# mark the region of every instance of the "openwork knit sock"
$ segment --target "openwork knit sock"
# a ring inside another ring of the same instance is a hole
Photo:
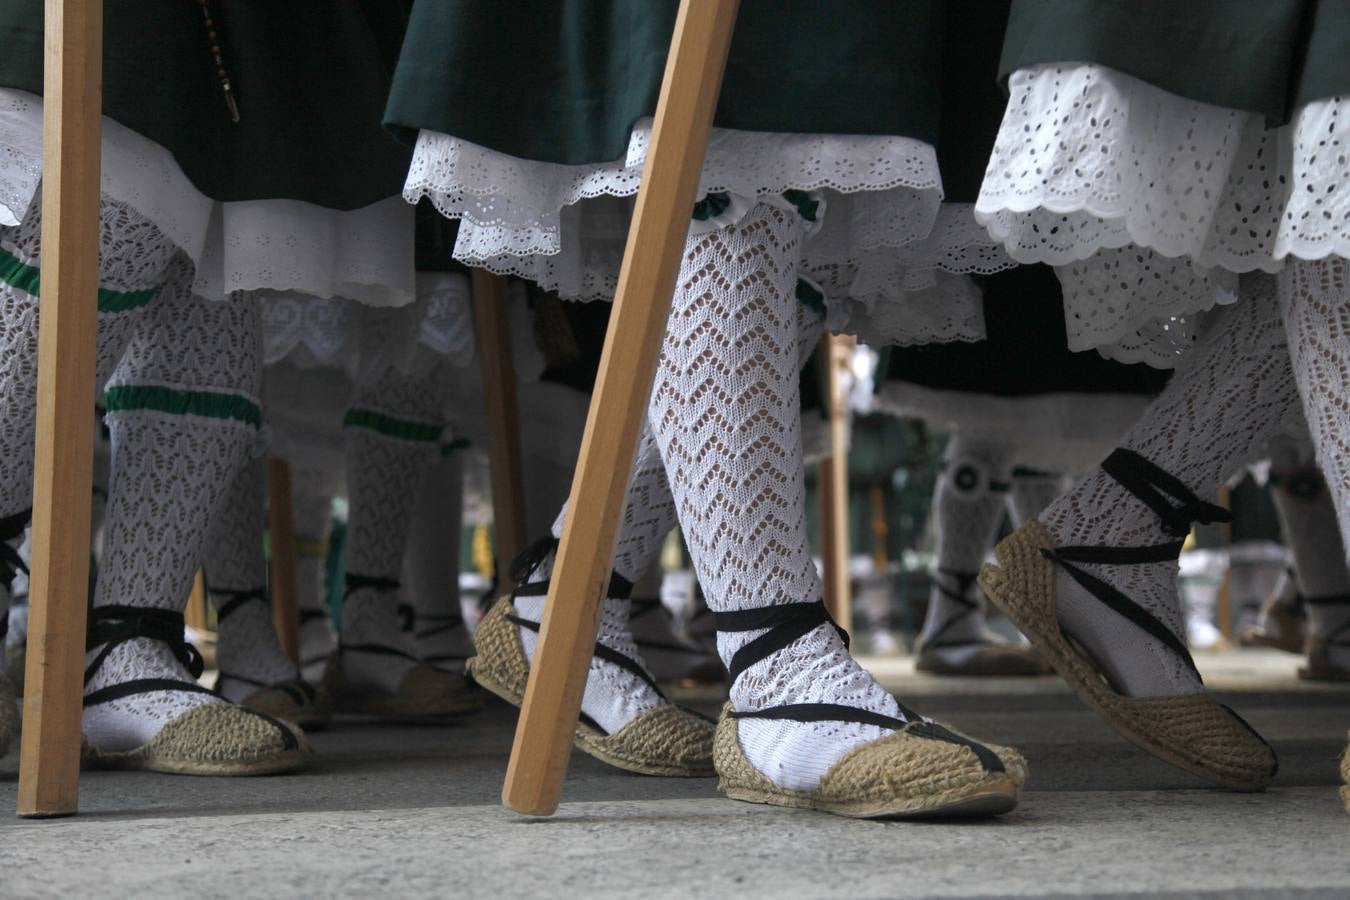
[[[35,198],[25,219],[19,226],[0,228],[0,257],[6,262],[0,275],[0,516],[10,516],[31,506],[37,387],[38,283],[40,275],[40,196]],[[165,281],[167,270],[176,250],[158,228],[126,206],[104,198],[100,206],[99,283],[96,368],[98,385],[105,384],[156,289]]]
[[[232,702],[239,702],[260,689],[296,679],[299,673],[280,647],[267,598],[267,573],[263,546],[265,522],[265,462],[260,456],[248,461],[227,492],[209,529],[204,562],[207,590],[218,617],[218,657],[221,676],[218,691]]]
[[[1212,497],[1226,476],[1261,452],[1299,404],[1271,277],[1255,275],[1242,277],[1240,301],[1216,313],[1204,335],[1183,359],[1169,385],[1125,438],[1123,446],[1169,473],[1202,500]],[[1135,697],[1197,692],[1203,687],[1190,665],[1168,647],[1093,597],[1061,569],[1057,577],[1058,617],[1063,629],[1085,647],[1119,691]],[[1168,544],[1183,539],[1190,524],[1179,522],[1167,529],[1159,516],[1100,467],[1048,508],[1041,518],[1058,546],[1138,547]],[[1181,642],[1186,633],[1176,585],[1177,563],[1169,561],[1127,565],[1084,564],[1080,568],[1108,583],[1160,621]]]
[[[300,653],[302,673],[307,681],[316,682],[321,678],[324,665],[337,644],[337,635],[329,615],[327,572],[329,545],[333,516],[333,499],[338,494],[340,475],[317,466],[297,465],[293,460],[291,469],[293,518],[296,537],[296,580],[297,604],[300,621]]]
[[[598,638],[599,643],[645,666],[629,627],[631,608],[631,585],[659,554],[665,536],[675,524],[675,512],[659,451],[649,429],[644,426],[635,458],[616,546],[614,569],[616,576],[603,603]],[[592,657],[581,710],[611,735],[638,715],[666,702],[650,685],[634,673],[609,661]],[[535,623],[542,622],[545,596],[515,596],[512,602],[521,618]],[[526,579],[526,584],[547,581],[552,572],[553,552],[549,551]],[[538,635],[534,629],[522,626],[519,631],[525,655],[532,661]],[[565,523],[566,503],[551,529],[554,538],[560,538]]]
[[[177,265],[112,376],[106,397],[112,445],[111,479],[103,565],[91,618],[91,628],[121,608],[147,608],[180,616],[202,556],[206,534],[224,496],[255,449],[258,441],[261,341],[257,302],[248,296],[215,303],[190,295],[191,267],[184,262]],[[200,703],[224,702],[210,695],[173,690],[155,690],[87,705],[83,717],[84,736],[103,750],[129,749],[147,742],[166,724]],[[115,644],[86,683],[86,694],[131,681],[148,678],[191,683],[195,680],[169,642],[141,637]],[[88,663],[98,659],[100,646],[91,647]]]
[[[959,657],[978,649],[980,645],[1002,642],[985,626],[985,598],[975,581],[984,559],[990,551],[1003,516],[1010,476],[1008,449],[998,443],[977,441],[954,435],[948,445],[944,468],[938,479],[934,500],[936,540],[936,569],[927,612],[917,643],[957,662]]]
[[[448,671],[461,672],[467,659],[473,655],[473,647],[462,613],[458,583],[463,517],[463,474],[460,448],[452,442],[441,445],[439,459],[431,465],[423,477],[414,507],[403,569],[404,590],[414,609],[414,626],[418,657],[425,662]]]
[[[349,498],[346,590],[341,618],[341,662],[345,676],[354,683],[393,692],[416,663],[412,608],[403,603],[399,582],[416,493],[426,471],[439,455],[442,429],[440,378],[434,373],[418,378],[404,378],[393,374],[359,391],[344,420]],[[396,650],[403,655],[354,649],[373,646]]]
[[[720,613],[821,600],[821,588],[807,543],[798,379],[796,269],[802,232],[797,219],[778,208],[760,203],[739,223],[687,242],[648,417],[664,460],[682,529],[710,607]],[[730,691],[737,712],[787,704],[823,702],[844,705],[900,718],[899,704],[852,660],[834,628],[821,624],[739,674]],[[872,725],[744,718],[737,722],[742,751],[757,770],[784,788],[808,791],[846,753],[889,732]],[[765,631],[719,632],[719,654],[729,666],[735,653]]]
[[[1045,511],[1069,486],[1068,479],[1059,474],[1032,469],[1022,466],[1014,466],[1009,490],[1007,496],[1007,510],[1016,529]]]
[[[1350,394],[1350,261],[1333,256],[1315,262],[1291,258],[1279,276],[1279,293],[1293,370],[1316,451],[1316,458],[1323,471],[1334,503],[1343,540],[1342,555],[1350,559],[1350,553],[1344,545],[1344,536],[1350,533],[1350,407],[1345,400]]]

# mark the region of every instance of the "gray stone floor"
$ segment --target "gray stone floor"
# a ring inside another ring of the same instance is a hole
[[[1115,736],[1052,678],[991,683],[931,679],[915,675],[904,660],[872,660],[874,670],[910,704],[975,734],[1021,747],[1033,773],[1023,806],[997,821],[961,824],[871,823],[737,803],[719,797],[713,780],[676,781],[624,775],[579,754],[574,757],[561,810],[551,819],[520,818],[497,805],[514,720],[513,710],[496,704],[480,717],[447,727],[393,728],[351,720],[313,738],[321,756],[305,774],[263,779],[217,780],[121,773],[85,773],[79,818],[32,822],[0,815],[0,897],[502,896],[655,897],[711,896],[820,897],[1124,895],[1350,896],[1350,822],[1336,797],[1337,764],[1350,724],[1350,688],[1307,688],[1292,677],[1295,660],[1272,653],[1246,652],[1201,660],[1208,682],[1275,744],[1283,765],[1275,787],[1261,796],[1224,793],[1155,761]],[[0,758],[0,809],[13,809],[18,759]],[[714,712],[716,695],[685,692],[685,699]]]

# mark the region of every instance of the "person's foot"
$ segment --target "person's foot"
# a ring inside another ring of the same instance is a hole
[[[1136,453],[1119,449],[1095,472],[1048,508],[1042,520],[1033,519],[996,547],[997,566],[986,566],[979,580],[989,596],[1078,694],[1125,737],[1167,762],[1234,789],[1257,790],[1268,784],[1278,767],[1272,749],[1237,714],[1208,696],[1185,643],[1185,624],[1175,584],[1182,542],[1192,522],[1227,521],[1226,511],[1202,501],[1177,480]]]
[[[1304,597],[1309,618],[1305,648],[1308,663],[1300,669],[1299,676],[1306,680],[1335,681],[1350,681],[1350,595]]]
[[[721,679],[723,670],[714,650],[700,646],[677,633],[673,616],[660,599],[633,597],[631,601],[628,629],[634,641],[638,653],[652,676],[660,683],[682,681],[713,682]]]
[[[231,703],[197,683],[202,662],[184,643],[182,614],[153,608],[104,606],[91,609],[82,731],[84,762],[95,767],[130,768],[178,774],[215,775],[253,775],[292,771],[305,763],[311,752],[299,728],[272,717]]]
[[[924,625],[916,641],[915,670],[931,675],[977,677],[1019,677],[1043,675],[1049,668],[1030,647],[1010,643],[988,627],[985,621],[984,597],[976,581],[977,574],[940,569],[933,573],[933,586]]]
[[[307,730],[325,727],[331,718],[331,708],[325,695],[300,677],[296,667],[282,652],[273,623],[272,612],[261,591],[236,594],[228,599],[216,597],[218,613],[217,652],[220,671],[214,688],[225,699],[271,716],[293,722]]]
[[[321,681],[329,658],[337,648],[338,640],[337,633],[326,611],[317,609],[303,609],[299,611],[300,624],[299,637],[300,667],[301,675],[306,681],[315,684]]]
[[[461,674],[443,671],[417,659],[411,607],[398,604],[398,583],[348,575],[348,593],[344,601],[340,645],[327,663],[323,683],[335,711],[386,718],[419,720],[459,715],[482,709],[482,694]]]
[[[416,655],[424,662],[440,670],[457,674],[464,673],[466,661],[474,654],[472,641],[461,611],[457,608],[452,611],[440,614],[416,613],[414,619],[414,636],[416,644]]]
[[[581,715],[575,736],[576,746],[594,757],[625,770],[661,776],[707,776],[713,773],[712,754],[713,723],[680,708],[665,699],[643,662],[628,627],[630,585],[616,574],[611,579],[609,595],[603,603],[599,633],[582,700]],[[469,662],[469,673],[480,685],[518,707],[522,703],[530,665],[536,648],[556,541],[539,541],[512,567],[518,583],[510,596],[499,599],[474,632],[476,655]]]
[[[904,707],[851,658],[838,630],[827,620],[822,603],[792,604],[716,614],[722,652],[732,675],[731,697],[718,730],[716,759],[722,787],[733,799],[811,808],[858,817],[902,817],[916,815],[997,814],[1016,807],[1026,775],[1026,763],[1015,750],[978,743]]]

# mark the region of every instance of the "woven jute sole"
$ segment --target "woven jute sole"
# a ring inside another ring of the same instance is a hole
[[[989,645],[964,659],[960,664],[949,662],[939,651],[927,649],[921,650],[916,657],[915,670],[934,675],[969,677],[1031,677],[1048,674],[1050,669],[1031,648]]]
[[[585,753],[614,767],[639,774],[667,777],[708,777],[714,774],[712,756],[713,724],[672,704],[666,703],[641,714],[613,734],[607,735],[579,721],[574,733],[574,745]],[[505,617],[516,614],[509,597],[501,597],[479,624],[473,635],[476,655],[467,662],[468,673],[481,686],[517,708],[523,703],[530,666],[521,645],[517,626]]]
[[[332,706],[326,691],[315,688],[311,699],[298,685],[289,684],[263,688],[243,699],[241,705],[258,712],[295,723],[306,731],[320,730],[331,724]]]
[[[299,728],[281,721],[270,721],[233,704],[214,703],[193,708],[168,724],[148,743],[132,750],[117,752],[102,751],[87,741],[82,741],[82,763],[91,768],[137,770],[196,776],[257,776],[290,772],[304,767],[313,753]]]
[[[13,741],[18,737],[20,728],[20,713],[16,693],[4,674],[0,672],[0,757],[6,755]]]
[[[988,772],[973,751],[961,745],[918,737],[901,730],[849,752],[826,773],[816,791],[794,791],[777,786],[755,769],[741,751],[737,719],[730,716],[730,703],[723,710],[715,737],[715,757],[720,789],[731,799],[793,808],[810,809],[848,817],[882,819],[945,818],[988,816],[1005,813],[1017,807],[1026,774],[1025,761],[1012,749],[989,746],[999,757],[1006,771]]]
[[[1128,697],[1118,693],[1106,683],[1093,662],[1078,651],[1061,632],[1056,615],[1056,568],[1040,552],[1054,546],[1042,523],[1033,519],[996,546],[997,566],[985,565],[978,579],[985,592],[1079,696],[1126,739],[1164,761],[1220,785],[1242,791],[1262,790],[1269,784],[1278,767],[1272,749],[1241,720],[1205,693],[1155,697]]]
[[[473,713],[482,709],[484,699],[477,687],[463,675],[442,671],[424,663],[418,663],[404,676],[396,692],[391,693],[351,683],[343,672],[336,652],[328,661],[321,686],[330,699],[333,711],[348,714],[380,717],[388,720],[414,723],[432,721]]]

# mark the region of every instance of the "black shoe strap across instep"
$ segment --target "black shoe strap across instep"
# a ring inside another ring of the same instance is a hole
[[[720,632],[743,632],[765,630],[764,634],[750,641],[734,654],[728,666],[730,679],[733,683],[745,670],[782,649],[819,626],[827,623],[836,629],[846,649],[849,645],[848,634],[831,619],[823,603],[819,600],[713,613],[715,627]]]
[[[666,699],[653,676],[636,660],[597,641],[592,651],[595,657],[613,664],[630,672],[650,686],[655,693],[663,699]],[[512,614],[507,614],[504,618],[516,625],[537,633],[542,629],[540,623]]]
[[[90,609],[86,648],[90,651],[102,648],[86,669],[84,681],[87,685],[114,649],[124,643],[138,639],[157,640],[167,645],[172,653],[194,679],[200,677],[204,669],[202,657],[196,649],[185,641],[183,613],[163,609],[120,606],[101,606]],[[192,682],[158,678],[129,680],[94,691],[84,697],[83,706],[90,706],[127,696],[162,690],[207,693],[213,692]]]
[[[920,649],[937,649],[949,647],[967,646],[973,643],[968,640],[944,641],[943,637],[952,627],[980,611],[980,603],[971,597],[971,589],[977,581],[978,573],[961,571],[939,567],[933,580],[933,584],[942,595],[957,605],[957,609],[948,616],[935,630],[930,638],[922,642]],[[949,587],[940,577],[951,578],[957,584],[955,588]]]
[[[208,582],[207,590],[210,595],[230,598],[217,607],[217,622],[222,622],[246,603],[256,600],[266,601],[266,587],[260,587],[244,590],[222,590],[210,587]]]
[[[1102,464],[1102,469],[1161,518],[1163,531],[1178,540],[1169,543],[1132,547],[1075,545],[1041,550],[1041,555],[1057,565],[1093,597],[1170,649],[1199,680],[1200,674],[1184,641],[1148,610],[1102,579],[1084,570],[1080,565],[1128,565],[1176,562],[1192,525],[1232,522],[1232,515],[1222,507],[1203,501],[1181,481],[1134,451],[1118,447]]]

